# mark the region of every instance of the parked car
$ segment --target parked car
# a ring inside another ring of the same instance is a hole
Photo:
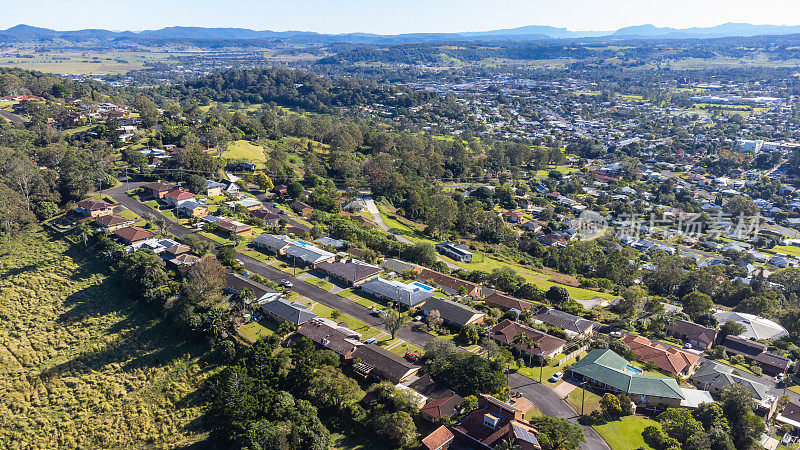
[[[378,316],[376,317],[387,316],[387,314],[385,311],[381,310],[377,309],[379,310],[373,310],[373,315]]]
[[[282,280],[281,283],[281,285],[285,287],[290,289],[293,288],[293,283],[292,283],[288,280]]]
[[[377,342],[376,338],[370,338],[365,341],[366,344],[375,344]]]
[[[405,359],[413,363],[416,363],[419,358],[416,354],[410,351],[407,351],[404,356]]]
[[[611,331],[609,334],[611,337],[620,338],[622,337],[622,333],[619,331],[613,330],[615,331]]]
[[[684,346],[685,349],[692,349],[693,347],[691,343],[685,343]]]
[[[559,372],[554,373],[549,379],[549,382],[555,383],[563,378],[563,373],[559,371]]]

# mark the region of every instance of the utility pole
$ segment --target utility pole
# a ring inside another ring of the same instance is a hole
[[[584,411],[585,393],[585,388],[584,386],[586,382],[585,381],[581,383],[582,393],[581,415],[582,416],[584,415]]]

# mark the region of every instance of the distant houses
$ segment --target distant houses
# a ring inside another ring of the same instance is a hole
[[[437,252],[452,259],[457,261],[470,263],[473,259],[473,254],[469,251],[467,246],[451,242],[442,242],[435,246]]]

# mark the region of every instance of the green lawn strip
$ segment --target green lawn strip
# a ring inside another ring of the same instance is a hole
[[[201,231],[197,233],[220,244],[225,245],[231,245],[235,242],[214,232],[205,231]]]
[[[378,340],[377,343],[380,347],[386,348],[400,341],[398,338],[392,339],[390,335],[386,335]]]
[[[129,220],[139,220],[140,218],[137,214],[130,210],[127,209],[120,212],[119,211],[119,215]]]
[[[241,253],[252,258],[264,263],[268,263],[272,258],[265,254],[259,251],[250,249],[244,249],[239,251]]]
[[[789,390],[795,393],[800,394],[800,386],[796,385],[788,387],[788,391]]]
[[[621,450],[650,449],[652,448],[645,443],[642,433],[647,426],[656,425],[657,422],[644,416],[625,416],[618,420],[599,425],[593,427],[606,441],[613,450]]]
[[[586,389],[584,403],[584,415],[588,415],[593,411],[600,410],[600,396]],[[583,390],[580,388],[576,388],[570,392],[566,399],[567,401],[578,414],[580,414],[583,395]],[[612,448],[616,450],[616,448],[612,446]]]
[[[253,342],[263,336],[274,334],[274,329],[277,328],[277,324],[267,319],[256,322],[251,322],[240,327],[238,331],[239,335],[248,341]]]
[[[350,329],[362,334],[362,339],[365,340],[375,336],[381,333],[381,330],[371,326],[353,317],[346,314],[342,314],[336,319],[332,318],[333,309],[317,302],[312,309],[312,311],[322,317],[332,319],[340,323],[345,322]]]
[[[333,288],[333,284],[327,281],[311,276],[303,280],[324,290],[329,291]]]
[[[425,352],[420,348],[407,342],[401,343],[403,344],[398,345],[390,350],[393,353],[403,356],[408,351],[412,352],[419,356],[420,356]]]

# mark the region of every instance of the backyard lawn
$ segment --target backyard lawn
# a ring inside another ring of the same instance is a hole
[[[238,333],[249,342],[255,342],[258,338],[274,334],[275,329],[277,329],[277,324],[274,322],[266,319],[256,322],[251,322],[240,327]]]
[[[612,449],[618,450],[652,449],[645,442],[642,433],[647,426],[656,425],[658,422],[643,416],[626,416],[618,420],[594,426],[595,430],[603,437]]]
[[[332,283],[313,276],[303,279],[307,282],[324,290],[329,291],[334,287]]]
[[[239,159],[255,163],[262,163],[267,160],[264,152],[264,148],[253,144],[245,140],[239,140],[230,143],[227,150],[223,153],[223,157],[234,159]]]

